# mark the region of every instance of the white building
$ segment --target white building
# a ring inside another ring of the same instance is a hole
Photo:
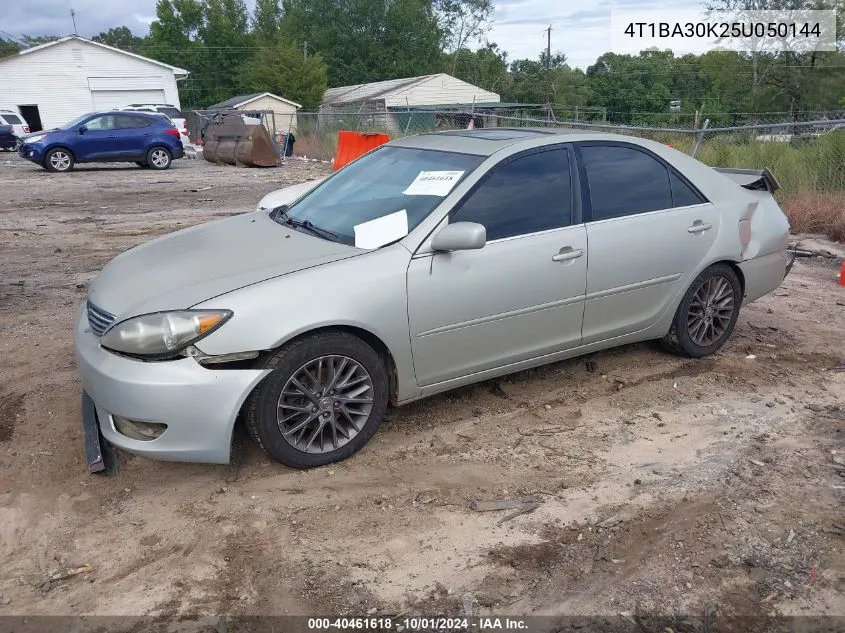
[[[88,112],[113,109],[134,103],[165,103],[180,107],[177,81],[188,77],[188,71],[77,36],[71,36],[25,50],[16,55],[0,59],[0,108],[18,109],[34,131],[58,126]]]
[[[323,98],[323,107],[337,108],[355,106],[365,106],[369,109],[385,109],[446,104],[464,104],[500,102],[500,95],[486,90],[447,74],[441,73],[430,75],[332,88],[326,91]]]
[[[272,112],[272,117],[265,117],[268,131],[279,133],[297,132],[297,111],[302,105],[269,92],[263,92],[237,96],[222,102],[209,106],[207,110],[234,110]],[[270,129],[274,124],[276,130]]]
[[[351,124],[373,130],[381,130],[393,136],[414,131],[466,125],[470,117],[465,112],[474,112],[483,105],[487,108],[494,108],[500,101],[500,95],[484,89],[444,73],[332,88],[325,91],[320,111],[320,126],[341,128],[350,124],[347,119],[350,114],[356,118]],[[430,113],[421,117],[414,109],[429,109]],[[440,109],[455,112],[452,116],[438,113]],[[487,124],[495,124],[495,118]]]

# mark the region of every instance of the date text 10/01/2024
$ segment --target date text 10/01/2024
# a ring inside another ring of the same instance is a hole
[[[368,617],[366,618],[309,618],[307,623],[309,630],[329,630],[410,631],[445,630],[466,631],[471,629],[476,630],[527,630],[528,626],[524,619],[507,617],[446,618],[442,617],[409,617],[398,619],[379,617]]]

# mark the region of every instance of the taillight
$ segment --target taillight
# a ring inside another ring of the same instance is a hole
[[[177,139],[181,137],[178,130],[174,128],[166,128],[168,129],[164,129],[165,133],[169,134],[177,138]]]
[[[24,133],[28,133],[30,132],[30,128],[27,126],[23,126],[23,131]]]

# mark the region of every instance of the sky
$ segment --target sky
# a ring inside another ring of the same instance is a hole
[[[508,52],[508,59],[535,58],[546,45],[546,28],[551,25],[552,51],[565,53],[570,64],[585,69],[600,55],[610,49],[610,9],[699,9],[702,0],[494,0],[495,12],[493,27],[486,38]],[[72,5],[75,10],[79,35],[90,37],[111,27],[125,25],[138,35],[144,35],[155,18],[155,0],[29,0],[21,3],[10,0],[5,7],[0,25],[0,35],[7,36],[58,34],[65,35],[74,32],[69,12]],[[246,0],[250,7],[255,0]]]

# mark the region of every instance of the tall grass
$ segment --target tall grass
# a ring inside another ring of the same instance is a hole
[[[754,140],[746,141],[739,137],[719,137],[702,142],[697,158],[706,164],[716,167],[751,168],[757,169],[768,167],[780,182],[784,196],[807,192],[845,192],[845,131],[836,131],[817,138],[792,142],[758,141]]]

